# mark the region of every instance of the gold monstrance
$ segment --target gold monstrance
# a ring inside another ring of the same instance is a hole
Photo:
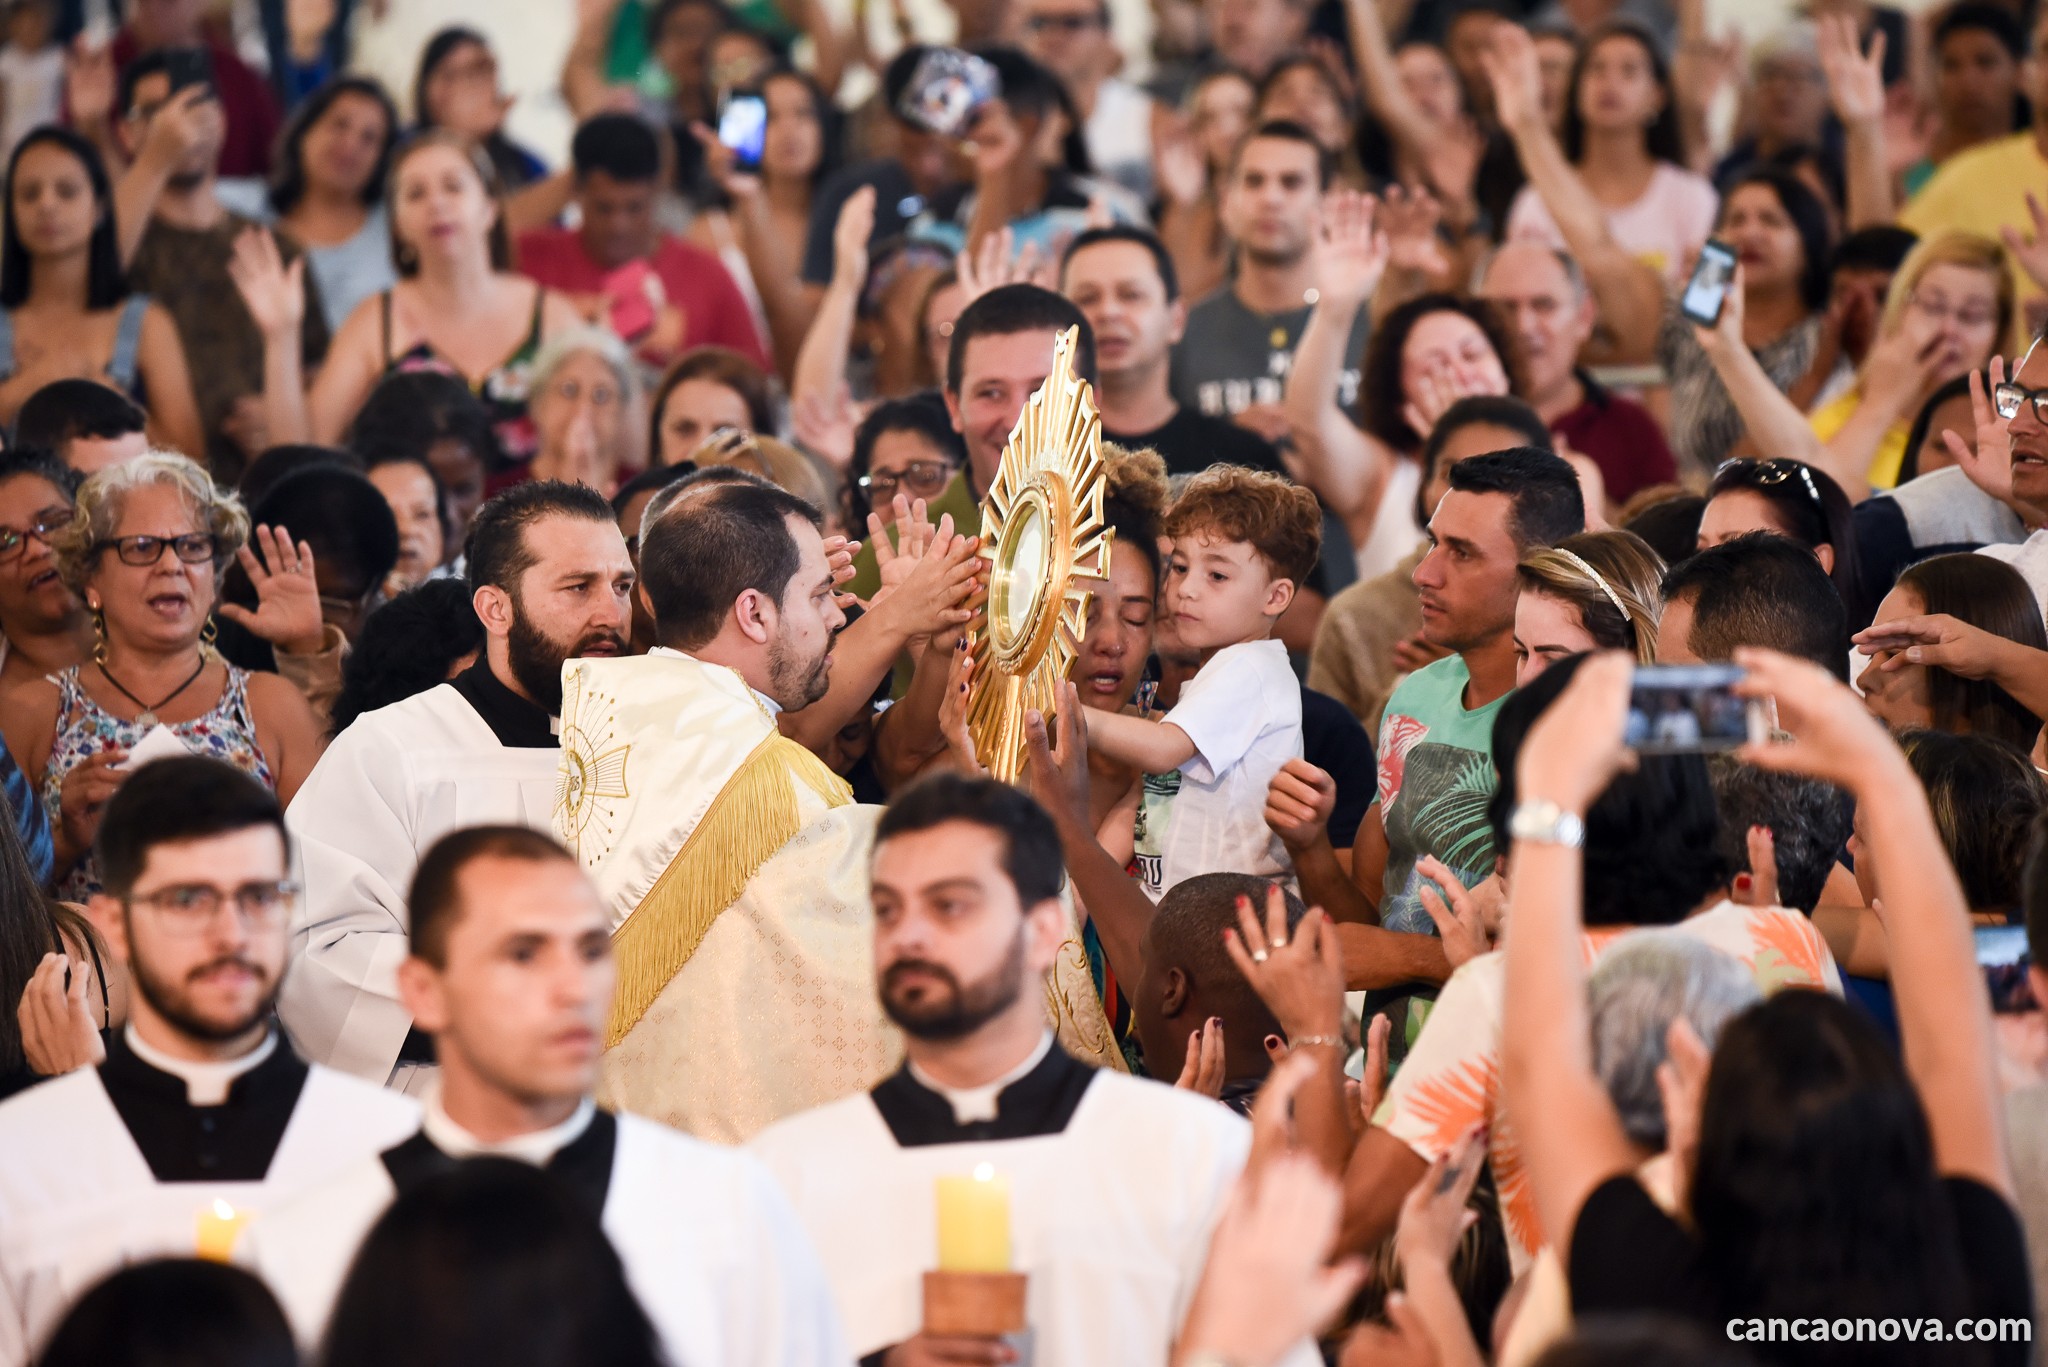
[[[1104,522],[1105,468],[1101,452],[1101,427],[1090,384],[1074,374],[1078,329],[1069,328],[1057,339],[1052,372],[1031,398],[1011,436],[981,510],[982,538],[992,563],[986,612],[970,643],[975,667],[967,720],[979,760],[996,778],[1013,783],[1022,775],[1025,757],[1024,713],[1036,709],[1049,717],[1084,633],[1091,590],[1076,583],[1106,579],[1112,535]]]

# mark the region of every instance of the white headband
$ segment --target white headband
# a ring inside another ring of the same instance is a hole
[[[1618,595],[1601,574],[1575,553],[1561,547],[1551,547],[1554,552],[1567,560],[1591,579],[1627,622],[1633,627],[1633,621]]]

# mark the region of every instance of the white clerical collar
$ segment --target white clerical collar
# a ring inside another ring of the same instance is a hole
[[[935,1080],[912,1062],[908,1064],[912,1078],[926,1088],[943,1096],[952,1107],[956,1123],[964,1125],[995,1120],[998,1114],[998,1097],[1003,1090],[1027,1075],[1041,1063],[1054,1044],[1054,1035],[1047,1030],[1031,1054],[1017,1067],[987,1084],[970,1088],[951,1088]]]
[[[437,1087],[426,1100],[421,1126],[429,1141],[446,1155],[459,1158],[487,1155],[517,1159],[536,1166],[544,1166],[561,1150],[580,1137],[589,1126],[595,1114],[595,1103],[586,1096],[567,1120],[553,1127],[520,1135],[495,1143],[482,1141],[448,1116]]]
[[[188,1103],[194,1106],[215,1106],[224,1103],[235,1080],[262,1064],[279,1047],[276,1030],[269,1030],[257,1046],[241,1057],[220,1061],[197,1061],[174,1057],[148,1044],[131,1023],[125,1027],[124,1036],[127,1045],[140,1060],[159,1071],[179,1077],[186,1083]]]
[[[717,665],[716,667],[730,670],[768,715],[771,720],[779,717],[784,709],[774,699],[752,687],[739,672],[729,666]],[[650,649],[648,655],[667,655],[688,659],[699,664],[714,667],[713,662],[704,661],[685,652],[666,647],[657,646]]]

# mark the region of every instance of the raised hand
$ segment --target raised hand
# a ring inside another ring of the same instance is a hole
[[[986,776],[987,772],[977,753],[968,724],[968,712],[972,694],[972,682],[975,665],[968,641],[963,636],[955,649],[939,710],[939,728],[946,742],[948,752],[957,767],[971,774]]]
[[[189,86],[170,96],[149,120],[139,157],[162,167],[176,166],[202,147],[218,144],[225,128],[225,115],[223,107],[209,85]]]
[[[1190,1035],[1182,1069],[1173,1086],[1218,1100],[1226,1079],[1224,1029],[1221,1018],[1210,1017]]]
[[[1771,651],[1747,647],[1736,650],[1736,660],[1747,672],[1733,690],[1744,698],[1775,700],[1780,725],[1789,738],[1744,746],[1736,756],[1763,769],[1803,774],[1828,781],[1855,794],[1863,794],[1874,776],[1886,782],[1911,773],[1895,742],[1854,693],[1820,666]]]
[[[1044,273],[1046,267],[1035,244],[1027,244],[1020,252],[1016,249],[1013,231],[1006,226],[996,232],[985,234],[971,249],[963,249],[956,257],[956,278],[968,303],[999,286],[1017,283],[1045,284]]]
[[[1743,331],[1745,311],[1745,279],[1743,267],[1737,264],[1725,292],[1719,318],[1711,329],[1694,323],[1693,330],[1695,338],[1711,359],[1716,353],[1726,355],[1745,346]]]
[[[103,127],[112,121],[118,90],[118,73],[109,42],[93,47],[82,32],[74,41],[66,54],[64,68],[64,97],[73,122],[81,128]]]
[[[1513,135],[1548,127],[1543,108],[1540,64],[1530,34],[1518,24],[1500,21],[1491,27],[1485,44],[1480,51],[1481,62],[1493,92],[1496,115],[1502,127]]]
[[[876,192],[873,186],[864,186],[849,195],[842,205],[835,223],[833,235],[833,284],[860,289],[865,283],[869,267],[868,246],[874,231]]]
[[[1046,716],[1035,710],[1027,710],[1024,723],[1026,746],[1026,775],[1032,795],[1051,813],[1067,816],[1085,826],[1089,824],[1091,787],[1088,769],[1086,730],[1077,687],[1070,681],[1062,681],[1056,690],[1056,712],[1049,730]]]
[[[1337,190],[1328,197],[1324,209],[1316,257],[1316,280],[1321,300],[1341,310],[1355,309],[1375,292],[1388,264],[1391,249],[1388,234],[1375,228],[1376,202],[1371,196]]]
[[[856,572],[853,562],[860,549],[860,543],[842,535],[824,538],[823,546],[832,575],[836,604],[843,609],[855,606],[859,601],[855,595],[837,590],[855,576]]]
[[[1735,902],[1754,907],[1770,907],[1778,905],[1780,892],[1774,834],[1768,826],[1752,825],[1745,832],[1748,872],[1737,875],[1734,882]]]
[[[852,398],[850,389],[842,381],[829,395],[799,394],[791,406],[791,430],[795,441],[813,454],[826,460],[837,470],[844,471],[850,463],[861,416],[860,407]]]
[[[2008,249],[2037,286],[2048,288],[2048,213],[2035,193],[2029,190],[2026,197],[2029,217],[2028,232],[2020,225],[2007,224],[2001,228],[2000,234]]]
[[[2007,420],[1998,413],[1989,396],[2006,378],[2002,357],[1993,356],[1988,365],[1988,378],[1972,370],[1969,380],[1975,443],[1967,443],[1953,429],[1943,428],[1942,439],[1946,450],[1974,485],[2004,504],[2012,501],[2012,449]]]
[[[1451,268],[1437,233],[1442,214],[1441,205],[1428,189],[1420,187],[1410,189],[1396,185],[1388,187],[1377,216],[1389,243],[1388,263],[1392,268],[1422,274],[1435,281],[1447,276]]]
[[[906,579],[938,534],[928,518],[926,501],[921,498],[912,499],[899,492],[892,500],[896,535],[892,542],[881,510],[870,510],[867,521],[880,579],[880,588],[862,606],[869,609],[877,606]],[[950,534],[950,521],[948,517],[944,522]]]
[[[1303,1045],[1311,1040],[1334,1047],[1342,1027],[1344,988],[1341,953],[1333,926],[1323,912],[1313,908],[1289,933],[1285,894],[1276,883],[1269,886],[1263,925],[1248,897],[1237,898],[1238,928],[1224,930],[1225,951],[1272,1013],[1292,1045]]]
[[[306,309],[304,283],[305,256],[298,256],[287,266],[270,230],[252,225],[237,236],[228,270],[255,325],[266,338],[296,336],[303,321]]]
[[[294,545],[286,529],[260,525],[253,530],[252,542],[238,549],[237,558],[258,594],[255,610],[223,601],[216,606],[216,613],[288,654],[315,654],[325,645],[325,629],[311,546],[303,540]]]
[[[1396,1233],[1396,1251],[1404,1269],[1426,1264],[1447,1268],[1466,1230],[1479,1218],[1468,1206],[1469,1197],[1485,1161],[1487,1133],[1483,1123],[1470,1126],[1451,1148],[1437,1156],[1422,1179],[1411,1188],[1402,1205]]]
[[[899,616],[908,638],[922,642],[950,628],[964,628],[975,616],[974,600],[985,564],[979,556],[979,537],[955,536],[947,514],[923,555],[908,563],[900,556],[892,564],[909,564],[910,570],[895,587],[882,611]]]
[[[1867,56],[1861,51],[1855,22],[1846,15],[1822,15],[1816,20],[1819,56],[1833,109],[1844,125],[1877,123],[1885,114],[1885,91],[1882,68],[1887,38],[1881,29],[1874,33]]]
[[[1171,135],[1155,146],[1154,155],[1155,180],[1167,202],[1183,209],[1195,207],[1204,200],[1208,187],[1207,169],[1199,147],[1192,134],[1183,127],[1177,127]]]
[[[690,123],[690,132],[703,148],[706,169],[714,182],[736,202],[746,202],[758,198],[764,186],[756,173],[738,169],[736,152],[721,141],[714,130],[701,122]]]

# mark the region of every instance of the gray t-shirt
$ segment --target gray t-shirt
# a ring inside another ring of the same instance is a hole
[[[1184,335],[1172,354],[1172,395],[1183,407],[1211,417],[1228,418],[1256,405],[1280,403],[1295,349],[1313,311],[1313,305],[1273,315],[1252,311],[1228,284],[1192,307]],[[1352,330],[1338,387],[1338,404],[1348,412],[1355,408],[1359,385],[1359,366],[1370,330],[1366,310],[1361,310]]]

